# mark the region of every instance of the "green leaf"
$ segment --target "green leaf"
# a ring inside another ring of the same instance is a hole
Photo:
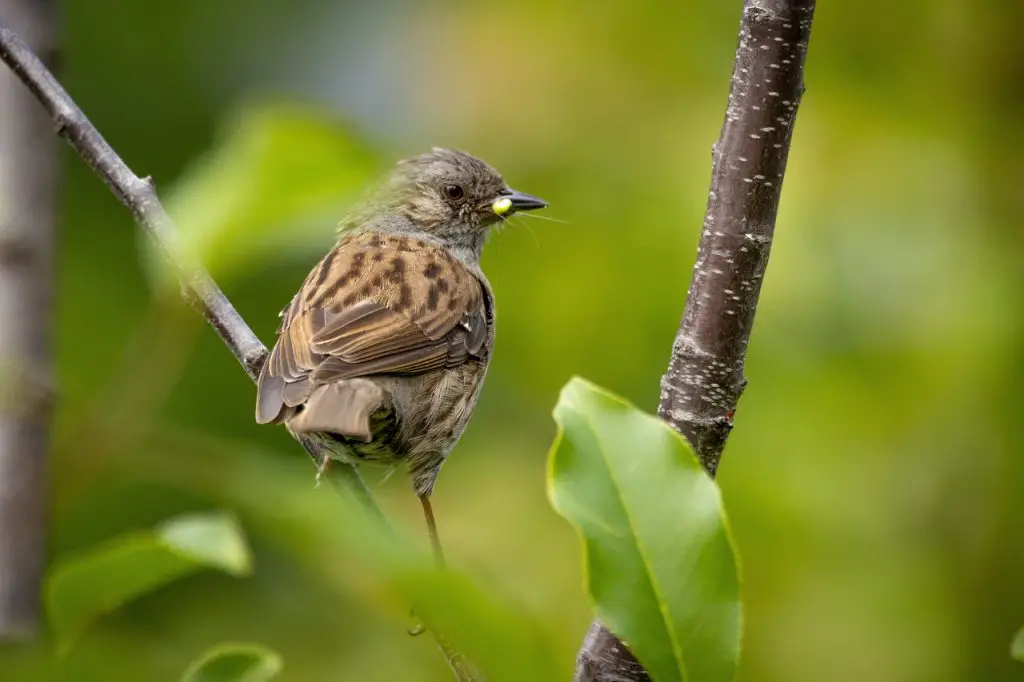
[[[545,630],[535,619],[497,598],[466,576],[451,572],[435,570],[421,563],[418,568],[391,570],[390,580],[415,606],[416,613],[435,633],[440,633],[483,674],[488,682],[520,682],[524,680],[551,680],[568,679],[568,670],[563,670],[547,643]]]
[[[409,628],[419,622],[442,636],[491,682],[568,679],[571,673],[573,650],[556,651],[553,642],[559,639],[523,605],[504,597],[502,588],[451,570],[436,569],[421,535],[412,540],[383,524],[353,497],[310,493],[311,477],[308,465],[300,461],[294,470],[246,463],[246,478],[237,480],[227,493],[255,524],[260,535],[302,558],[308,566],[341,592],[353,593],[353,575],[359,575],[355,597],[385,601],[398,619],[397,628]],[[266,507],[268,496],[276,500],[270,515]],[[344,523],[325,523],[323,519],[344,519]],[[409,608],[414,608],[416,621],[409,618]]]
[[[436,635],[440,635],[479,670],[489,682],[519,682],[523,680],[548,680],[567,679],[569,671],[564,662],[558,659],[548,643],[550,638],[541,624],[522,608],[500,597],[500,589],[488,589],[468,576],[435,567],[432,556],[408,541],[385,529],[354,502],[348,499],[344,526],[317,524],[325,533],[315,544],[322,549],[334,544],[349,559],[329,562],[334,565],[350,565],[353,559],[368,567],[381,582],[400,596],[403,610],[411,604],[418,618]],[[311,516],[310,523],[323,516],[323,512]]]
[[[46,593],[47,609],[57,639],[62,649],[66,651],[92,620],[179,578],[212,568],[237,576],[249,575],[251,568],[251,557],[241,529],[234,517],[223,513],[185,515],[165,522],[152,531],[131,533],[107,542],[80,555],[59,562],[48,577]]]
[[[347,205],[362,192],[376,165],[375,157],[353,140],[343,124],[317,107],[261,101],[244,106],[228,118],[212,149],[194,163],[167,195],[166,206],[181,232],[181,245],[188,256],[199,260],[219,278],[236,274],[260,259],[281,259],[283,253],[302,256],[323,251],[333,238],[334,228]],[[151,261],[162,274],[164,260],[151,250]]]
[[[703,470],[683,438],[657,418],[642,412],[622,399],[577,377],[565,385],[553,414],[559,428],[549,459],[549,496],[555,509],[577,528],[583,540],[590,592],[599,618],[627,643],[657,682],[728,682],[734,678],[740,648],[741,614],[738,568],[717,485]]]
[[[1011,657],[1019,661],[1024,662],[1024,627],[1021,627],[1015,635],[1011,643]]]
[[[205,652],[190,665],[182,677],[180,682],[265,682],[274,678],[279,674],[283,667],[282,659],[278,653],[262,645],[247,643],[224,643],[216,646]]]

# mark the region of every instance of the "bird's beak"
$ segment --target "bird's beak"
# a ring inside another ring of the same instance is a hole
[[[537,197],[521,192],[513,190],[507,190],[493,202],[492,207],[493,212],[499,216],[504,217],[518,211],[533,210],[543,208],[548,206],[547,202]]]

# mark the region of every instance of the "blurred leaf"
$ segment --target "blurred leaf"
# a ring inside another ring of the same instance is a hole
[[[224,643],[211,648],[205,652],[189,666],[182,678],[182,682],[265,682],[276,677],[284,667],[279,653],[258,644],[236,643]]]
[[[196,514],[180,516],[158,527],[156,533],[159,540],[169,549],[194,560],[211,568],[218,568],[228,573],[239,577],[247,575],[251,572],[251,556],[242,531],[234,517],[228,514],[218,513],[214,514]]]
[[[542,623],[520,605],[502,597],[502,586],[488,586],[468,575],[435,568],[431,553],[370,515],[351,496],[337,496],[326,490],[311,495],[309,467],[304,462],[286,470],[260,462],[249,462],[244,480],[232,477],[234,504],[252,517],[264,537],[273,538],[321,574],[340,591],[351,591],[353,574],[369,576],[374,588],[360,582],[359,596],[379,600],[384,593],[407,628],[410,605],[432,632],[440,634],[492,682],[567,679],[571,671],[572,652],[554,652],[549,640],[553,639]],[[344,523],[325,523],[323,519],[344,519]]]
[[[165,205],[180,229],[182,246],[218,275],[232,275],[255,259],[320,250],[329,242],[344,206],[362,191],[374,167],[374,157],[354,141],[339,121],[330,118],[324,110],[294,104],[262,103],[245,106],[229,119],[213,149],[195,163],[171,190]]]
[[[438,571],[422,565],[419,569],[413,568],[396,572],[391,576],[394,583],[415,606],[416,613],[434,631],[442,634],[476,667],[484,673],[488,682],[519,682],[523,680],[550,680],[567,679],[566,671],[562,669],[545,640],[545,631],[537,621],[492,595],[468,576],[446,571]]]
[[[1024,662],[1024,627],[1023,627],[1017,631],[1011,643],[1011,656],[1018,661]]]
[[[738,570],[717,486],[705,473],[682,437],[658,419],[640,411],[622,399],[576,377],[564,387],[554,413],[559,429],[549,460],[549,493],[553,506],[578,529],[584,541],[589,587],[599,617],[633,649],[638,658],[659,682],[727,682],[734,677],[740,647],[741,617]]]
[[[183,515],[160,525],[154,531],[130,533],[103,544],[81,555],[60,562],[50,574],[47,586],[47,606],[54,631],[62,649],[66,650],[93,619],[175,580],[207,568],[214,568],[236,576],[248,575],[251,570],[251,557],[241,529],[232,515],[220,513]]]

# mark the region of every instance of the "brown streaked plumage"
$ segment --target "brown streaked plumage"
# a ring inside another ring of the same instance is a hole
[[[334,457],[348,461],[406,462],[425,513],[436,553],[441,557],[429,501],[438,471],[467,424],[481,389],[493,343],[494,303],[490,287],[478,263],[490,226],[517,211],[544,207],[542,200],[509,189],[495,169],[466,153],[437,149],[399,164],[385,185],[363,206],[344,220],[337,244],[312,271],[283,313],[277,342],[259,378],[256,418],[259,423],[285,423],[293,432],[314,434],[329,445]]]

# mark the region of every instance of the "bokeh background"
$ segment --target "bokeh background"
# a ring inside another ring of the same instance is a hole
[[[567,675],[590,618],[576,536],[545,498],[545,456],[555,430],[549,413],[565,380],[578,373],[652,410],[684,300],[706,198],[711,146],[721,127],[741,2],[684,2],[344,0],[70,0],[63,5],[61,78],[79,103],[137,174],[150,174],[199,255],[264,342],[271,343],[278,313],[329,242],[344,205],[397,158],[440,144],[467,149],[498,166],[512,185],[550,200],[549,218],[510,226],[493,237],[483,261],[499,300],[497,354],[476,417],[440,479],[435,501],[450,561],[540,622]],[[1009,659],[1009,640],[1024,620],[1024,363],[1024,201],[1018,160],[1024,155],[1024,6],[1015,0],[860,0],[819,3],[772,256],[747,362],[749,382],[719,476],[743,566],[746,628],[740,679],[749,682],[973,682],[1024,679],[1024,665]],[[52,467],[52,556],[56,561],[112,536],[192,510],[228,509],[237,514],[254,549],[255,572],[245,580],[208,572],[173,584],[99,621],[61,662],[45,666],[23,652],[0,651],[0,679],[174,680],[198,651],[223,640],[258,640],[282,653],[285,680],[450,680],[430,640],[405,636],[409,612],[352,558],[322,555],[311,538],[278,521],[280,499],[313,495],[311,466],[283,430],[253,423],[254,389],[212,332],[181,304],[123,208],[70,150],[64,150],[57,321],[60,405]],[[379,500],[410,542],[426,545],[419,512],[404,476],[368,473]],[[341,512],[317,520],[327,528],[346,523]]]

